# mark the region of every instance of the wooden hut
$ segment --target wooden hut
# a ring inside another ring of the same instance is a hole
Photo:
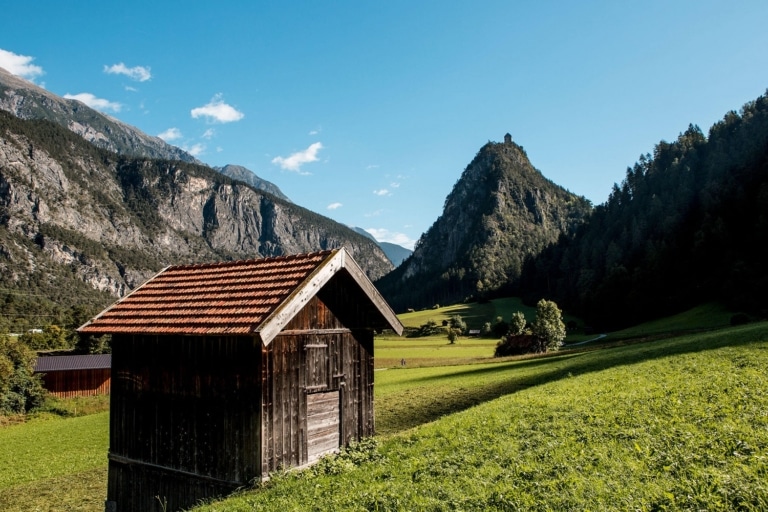
[[[107,511],[126,512],[168,511],[188,507],[203,499],[219,496],[263,478],[276,469],[308,465],[343,445],[374,433],[373,383],[373,333],[387,328],[401,334],[403,326],[366,276],[344,249],[284,257],[190,266],[170,266],[79,329],[81,335],[112,334],[112,380]]]
[[[33,373],[42,374],[43,385],[48,392],[55,396],[62,398],[68,398],[80,396],[110,395],[110,377],[111,355],[107,354],[93,355],[49,356],[37,357]]]

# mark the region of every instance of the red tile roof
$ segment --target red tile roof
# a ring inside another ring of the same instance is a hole
[[[121,333],[213,335],[236,335],[251,334],[317,270],[333,257],[338,251],[324,251],[291,256],[197,265],[175,266],[168,267],[124,298],[78,329],[80,333],[88,334]]]

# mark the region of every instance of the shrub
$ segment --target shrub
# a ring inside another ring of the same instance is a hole
[[[45,393],[40,376],[33,374],[36,355],[33,351],[18,339],[10,336],[0,336],[0,414],[21,414],[26,413],[42,405]]]
[[[494,355],[496,357],[501,357],[534,353],[544,352],[544,348],[537,337],[530,334],[520,334],[516,335],[510,334],[506,336],[497,344]]]

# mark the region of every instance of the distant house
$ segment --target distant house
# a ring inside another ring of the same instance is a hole
[[[79,329],[81,336],[111,333],[113,354],[107,511],[132,512],[188,508],[202,499],[220,496],[281,468],[305,466],[349,443],[374,433],[373,381],[373,332],[390,329],[401,335],[403,325],[345,249],[292,256],[202,265],[169,267]]]
[[[63,398],[68,398],[80,396],[109,395],[111,380],[110,376],[111,358],[110,354],[95,355],[49,356],[38,357],[34,369],[34,373],[42,374],[43,385],[52,395]]]

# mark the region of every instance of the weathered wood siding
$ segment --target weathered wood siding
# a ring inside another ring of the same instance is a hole
[[[251,337],[115,336],[113,340],[109,467],[107,508],[112,507],[118,512],[172,511],[190,507],[200,499],[221,495],[260,476],[259,407],[261,396],[259,371],[261,348]]]
[[[328,396],[314,398],[313,402],[326,404],[322,407],[328,412],[332,407],[329,400],[339,400],[336,406],[339,446],[374,434],[373,403],[373,333],[368,331],[352,331],[344,326],[328,306],[315,296],[295,317],[264,351],[262,359],[263,417],[262,470],[263,476],[282,467],[299,467],[312,462],[318,455],[318,448],[308,446],[313,440],[308,429],[308,398],[314,394],[327,394]],[[328,441],[330,433],[326,432],[322,450],[323,454],[331,449]]]
[[[53,395],[60,398],[69,398],[81,396],[109,395],[111,382],[110,375],[110,368],[104,369],[70,370],[45,372],[43,375],[43,384],[46,390]]]

